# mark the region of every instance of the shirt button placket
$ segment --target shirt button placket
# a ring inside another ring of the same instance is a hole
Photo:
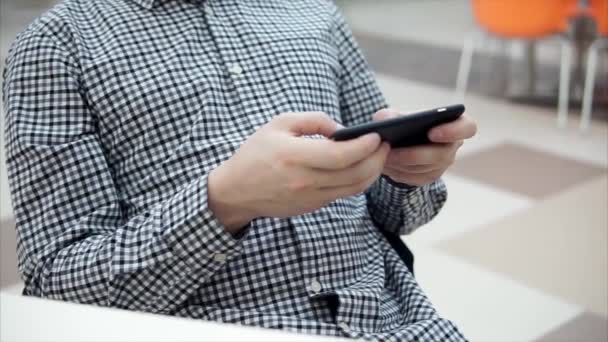
[[[240,15],[234,1],[218,1],[216,5],[212,8],[209,0],[207,0],[204,9],[209,24],[209,28],[215,37],[214,40],[220,60],[223,64],[224,72],[229,78],[232,84],[231,88],[225,90],[230,94],[226,94],[232,99],[231,111],[241,113],[247,111],[247,108],[241,108],[243,94],[248,94],[250,90],[250,86],[244,76],[244,67],[241,58],[247,58],[245,44],[235,37],[240,37],[234,26],[222,24],[223,18]],[[245,136],[254,129],[249,116],[243,116],[233,122]]]

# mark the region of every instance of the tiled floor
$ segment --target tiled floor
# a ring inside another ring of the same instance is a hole
[[[417,278],[442,313],[456,322],[473,341],[548,341],[556,334],[577,331],[582,340],[605,341],[608,336],[606,271],[607,267],[608,222],[606,215],[608,205],[607,164],[608,125],[601,122],[594,122],[594,130],[583,136],[573,127],[563,130],[555,128],[555,118],[541,109],[490,100],[472,95],[467,100],[470,114],[479,120],[480,135],[467,144],[456,165],[445,178],[449,190],[448,203],[435,220],[405,239],[415,252],[417,263]],[[416,108],[430,104],[438,98],[449,98],[450,90],[413,84],[379,76],[391,102],[401,107]],[[403,104],[404,96],[398,96],[401,91],[415,99],[411,105]]]
[[[608,124],[596,120],[590,133],[582,134],[576,129],[579,107],[573,105],[570,126],[564,130],[556,127],[554,107],[541,108],[514,104],[483,88],[494,85],[483,79],[496,76],[486,60],[477,63],[477,85],[473,85],[465,101],[469,113],[477,119],[480,130],[477,137],[466,144],[456,164],[445,178],[449,190],[448,203],[435,220],[405,239],[415,252],[418,280],[441,312],[458,324],[472,341],[608,341],[608,335],[608,138]],[[458,54],[463,39],[474,27],[465,1],[385,1],[381,7],[374,2],[356,1],[345,7],[349,19],[379,76],[384,91],[393,106],[407,110],[436,106],[452,101]],[[555,67],[558,52],[551,41],[541,46],[540,59],[548,70]],[[606,118],[607,107],[595,107],[594,118]],[[551,88],[555,72],[545,77],[540,87]],[[510,56],[522,55],[515,48]],[[438,70],[434,75],[424,75],[430,70]],[[600,74],[605,83],[607,69]],[[437,55],[424,57],[430,51]]]
[[[504,274],[526,285],[540,289],[602,315],[608,316],[608,298],[605,290],[608,285],[608,231],[597,227],[606,227],[608,223],[606,212],[607,195],[605,190],[608,185],[606,176],[587,182],[519,212],[484,225],[473,230],[440,242],[436,247],[451,255],[465,259],[490,270]]]
[[[548,153],[511,142],[506,142],[491,147],[477,153],[463,157],[452,167],[451,172],[457,175],[463,176],[494,187],[511,191],[537,199],[545,198],[556,194],[580,183],[606,173],[606,169],[603,167],[562,157],[558,154]]]
[[[515,104],[497,96],[484,96],[483,79],[491,68],[483,61],[474,67],[481,85],[473,86],[465,101],[469,112],[479,122],[479,135],[466,143],[456,164],[445,177],[449,190],[448,202],[436,219],[405,239],[416,255],[417,278],[440,312],[457,323],[468,337],[474,341],[608,341],[608,123],[594,119],[590,132],[579,133],[575,116],[566,129],[556,128],[555,109]],[[354,30],[360,38],[385,94],[393,106],[406,111],[438,106],[452,102],[456,60],[463,38],[474,26],[465,0],[384,0],[372,1],[350,0],[341,2]],[[9,291],[19,291],[14,264],[14,235],[11,224],[4,168],[0,157],[0,211],[1,267],[0,286]],[[7,5],[7,0],[0,0],[2,6],[2,56],[6,53],[6,45],[22,23],[40,10],[21,4],[17,10]],[[541,63],[552,71],[557,60],[555,45],[550,42],[539,51]],[[602,116],[606,108],[595,108],[594,118]],[[14,15],[7,21],[7,9],[12,9]],[[432,63],[443,65],[442,69],[434,69]],[[546,88],[553,87],[549,76]],[[581,108],[571,106],[573,114]],[[521,52],[514,48],[512,57]]]

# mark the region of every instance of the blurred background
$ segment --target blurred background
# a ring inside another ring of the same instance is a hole
[[[608,341],[608,52],[605,44],[608,33],[608,0],[477,0],[340,0],[341,6],[391,105],[405,111],[434,107],[462,101],[479,124],[479,135],[465,145],[455,165],[445,177],[450,192],[444,209],[433,221],[405,239],[416,256],[416,277],[442,315],[453,320],[472,341]],[[16,270],[14,231],[4,163],[3,143],[0,138],[0,285],[3,291],[19,293],[21,286]],[[54,2],[39,0],[0,0],[0,53],[3,61],[14,36]],[[0,120],[1,137],[4,132],[4,120]]]

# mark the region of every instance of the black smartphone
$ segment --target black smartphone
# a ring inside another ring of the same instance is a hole
[[[387,142],[393,147],[404,147],[431,143],[427,136],[430,129],[438,125],[456,120],[465,112],[465,106],[461,104],[457,104],[414,113],[379,121],[366,123],[337,130],[330,138],[336,141],[350,140],[369,133],[376,132],[381,136],[382,140]]]

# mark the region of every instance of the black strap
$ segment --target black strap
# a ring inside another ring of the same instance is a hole
[[[406,245],[398,234],[395,234],[382,229],[380,230],[393,248],[404,262],[410,272],[414,275],[414,256],[410,249]]]

